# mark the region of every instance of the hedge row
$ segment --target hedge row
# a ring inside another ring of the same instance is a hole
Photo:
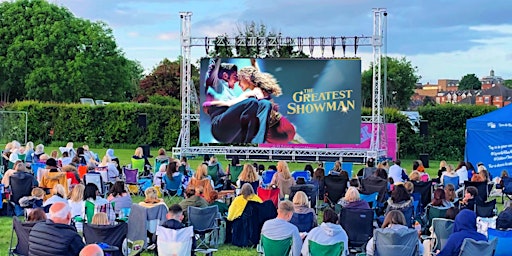
[[[155,147],[161,146],[168,148],[175,146],[180,132],[181,120],[181,111],[179,105],[171,106],[163,106],[151,104],[127,103],[115,103],[104,106],[91,106],[79,104],[41,103],[33,101],[14,102],[6,106],[6,110],[28,111],[28,139],[37,142],[42,142],[48,144],[54,141],[69,141],[82,142],[101,147],[116,144],[149,144]],[[429,153],[431,159],[462,159],[464,153],[466,120],[493,111],[496,107],[467,105],[455,105],[447,104],[419,108],[419,112],[423,119],[429,121],[428,127],[429,135],[424,137],[415,133],[407,118],[395,109],[385,109],[386,122],[397,123],[399,143],[399,157],[404,158],[417,158],[420,153]],[[191,145],[199,145],[197,123],[191,122]],[[137,121],[139,113],[147,113],[147,128],[143,129],[138,126]],[[363,107],[362,116],[371,116],[371,109]]]
[[[14,102],[6,106],[6,110],[19,111],[28,111],[28,139],[37,142],[51,143],[53,141],[69,141],[82,142],[97,146],[106,146],[119,143],[130,144],[149,144],[153,146],[162,146],[169,148],[175,145],[180,132],[181,120],[181,111],[179,106],[163,106],[150,104],[128,103],[115,103],[104,106],[91,106],[80,104],[42,103],[32,101]],[[147,113],[147,125],[146,129],[139,127],[138,122],[139,113]],[[197,131],[190,137],[192,141],[198,141]],[[197,130],[197,125],[193,124],[192,130]]]

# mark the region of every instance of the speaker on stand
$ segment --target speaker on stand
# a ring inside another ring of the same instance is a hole
[[[139,113],[137,119],[137,124],[139,128],[146,129],[147,127],[147,114],[145,113]]]
[[[428,120],[420,120],[420,136],[423,137],[423,143],[426,144],[428,135]],[[419,158],[422,162],[424,167],[427,168],[429,168],[429,154],[427,153],[420,153]]]

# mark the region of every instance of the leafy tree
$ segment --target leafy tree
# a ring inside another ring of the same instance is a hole
[[[181,65],[180,67],[181,57],[179,57],[176,61],[171,61],[166,58],[160,62],[158,66],[154,68],[152,72],[144,77],[140,82],[137,97],[136,95],[135,101],[142,102],[147,102],[152,95],[169,96],[176,99],[181,99]],[[198,93],[199,81],[199,70],[193,65],[191,65],[191,71],[192,81],[194,85],[193,89]]]
[[[231,36],[227,34],[221,35],[216,38],[216,47],[208,53],[212,56],[229,57],[251,57],[255,58],[262,57],[279,57],[284,58],[309,57],[301,51],[294,50],[294,42],[292,38],[282,37],[282,33],[278,33],[268,30],[266,25],[252,21],[253,22],[247,22],[242,26],[238,25],[236,34]],[[267,46],[267,40],[264,44],[257,46],[249,46],[241,45],[234,47],[226,47],[228,37],[243,38],[256,37],[261,38],[278,37],[283,38],[286,43],[286,45],[278,47],[276,46]]]
[[[507,88],[512,88],[512,79],[506,79],[508,80],[504,80],[504,86],[509,87]]]
[[[93,22],[75,17],[71,12],[66,9],[47,2],[43,0],[20,0],[12,2],[0,2],[0,80],[0,86],[1,100],[7,101],[27,99],[46,101],[75,102],[81,97],[88,97],[112,101],[125,101],[135,89],[135,85],[142,73],[142,69],[138,63],[125,58],[124,54],[117,46],[110,28],[104,22]]]
[[[464,76],[459,83],[459,85],[458,89],[461,90],[477,90],[481,89],[481,83],[478,78],[475,74],[468,74]]]
[[[413,66],[405,57],[401,58],[397,58],[387,57],[387,88],[383,88],[382,91],[387,106],[405,110],[409,105],[411,96],[414,94],[415,85],[421,77],[417,73],[417,67]],[[364,107],[372,107],[372,90],[373,62],[368,70],[363,71],[362,76],[362,102]],[[384,84],[384,70],[382,73],[382,87]]]

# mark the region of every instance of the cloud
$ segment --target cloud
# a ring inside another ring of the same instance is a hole
[[[178,32],[170,32],[166,33],[162,33],[158,35],[157,36],[158,39],[161,40],[165,41],[179,39],[180,35]]]
[[[130,37],[134,38],[139,36],[140,35],[139,32],[133,31],[131,32],[129,32],[126,34]]]

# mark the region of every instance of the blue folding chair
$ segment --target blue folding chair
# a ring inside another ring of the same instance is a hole
[[[296,180],[300,177],[303,177],[306,182],[309,182],[311,179],[311,175],[309,171],[304,171],[300,170],[302,171],[295,171],[292,173],[291,174],[294,179],[295,180]]]
[[[273,177],[276,172],[277,171],[271,170],[267,170],[262,173],[262,187],[266,188],[271,182]]]
[[[413,203],[415,216],[417,216],[421,215],[423,206],[421,204],[421,194],[417,192],[416,193],[412,193],[411,195],[413,198]]]
[[[46,165],[42,163],[34,163],[32,164],[31,165],[31,169],[34,175],[34,177],[38,178],[37,177],[38,171],[41,167],[41,169],[45,169]]]
[[[496,250],[494,256],[501,256],[510,255],[509,253],[510,249],[509,248],[510,244],[512,244],[512,230],[498,230],[490,228],[489,227],[487,231],[488,233],[488,240],[493,240],[494,238],[498,238],[498,242],[496,248]]]
[[[335,162],[325,162],[324,167],[325,176],[326,175],[328,175],[329,171],[333,169],[335,164]]]
[[[342,165],[342,170],[346,171],[348,174],[349,178],[353,177],[352,176],[353,163],[351,162],[343,162]]]
[[[445,176],[443,178],[443,185],[446,186],[448,184],[452,184],[454,186],[455,190],[458,190],[459,188],[459,177],[457,176],[453,177]]]
[[[378,192],[373,192],[375,193],[367,194],[360,194],[360,196],[361,200],[366,201],[374,211],[374,219],[378,218],[377,217],[376,210],[378,207],[378,202],[377,200],[378,196]]]

